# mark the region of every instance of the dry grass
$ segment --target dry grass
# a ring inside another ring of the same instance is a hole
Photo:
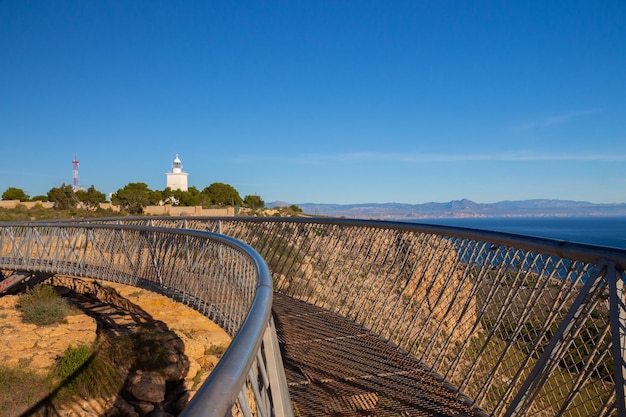
[[[0,208],[0,221],[14,221],[49,220],[79,218],[109,217],[120,216],[124,214],[110,210],[99,209],[95,210],[75,209],[68,209],[64,210],[44,208],[40,206],[36,206],[30,209],[27,208],[23,205],[19,205],[15,208],[10,209],[6,208]]]
[[[21,414],[31,406],[38,400],[48,394],[52,389],[52,384],[49,378],[39,375],[31,370],[25,365],[17,368],[13,368],[0,364],[0,416],[16,416]]]

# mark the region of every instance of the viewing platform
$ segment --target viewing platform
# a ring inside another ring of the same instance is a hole
[[[233,340],[217,365],[180,416],[388,416],[626,416],[626,250],[594,246],[494,232],[442,226],[342,219],[202,217],[138,217],[49,222],[0,223],[0,267],[7,278],[60,274],[97,279],[148,288],[194,308],[221,327]]]
[[[338,315],[304,302],[276,293],[273,304],[273,311],[290,394],[294,409],[294,414],[300,416],[361,416],[365,415],[426,416],[438,417],[449,416],[487,416],[487,414],[473,408],[469,399],[457,393],[441,379],[437,378],[420,363],[370,332]]]

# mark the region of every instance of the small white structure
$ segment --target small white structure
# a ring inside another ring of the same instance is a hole
[[[188,173],[182,172],[182,164],[179,157],[177,153],[172,165],[172,172],[166,172],[167,180],[167,186],[172,190],[177,190],[188,191]]]

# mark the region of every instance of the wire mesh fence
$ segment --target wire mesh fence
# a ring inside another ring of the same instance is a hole
[[[625,251],[594,249],[582,246],[451,228],[423,227],[406,224],[333,220],[190,219],[165,220],[198,229],[219,231],[247,242],[261,254],[269,266],[277,291],[322,307],[348,318],[392,342],[445,378],[492,415],[563,415],[567,416],[612,415],[623,412],[623,381],[615,380],[623,365],[623,356],[615,356],[622,348],[620,330],[611,324],[611,314],[623,317],[623,293],[612,290],[615,282],[624,282]]]
[[[214,371],[184,412],[186,416],[207,415],[225,415],[231,412],[231,408],[257,411],[281,406],[289,401],[282,390],[287,383],[280,382],[282,367],[274,347],[276,336],[270,317],[272,290],[268,269],[255,251],[234,239],[204,232],[125,225],[40,224],[0,224],[0,268],[3,272],[2,278],[6,278],[16,271],[33,271],[92,278],[149,288],[165,294],[196,309],[215,322],[235,339]],[[258,379],[260,375],[274,375],[271,387],[268,379],[259,387]],[[241,393],[249,391],[247,387],[253,387],[251,400]],[[218,384],[210,382],[218,379]]]
[[[614,415],[623,404],[623,384],[615,379],[623,364],[620,346],[624,323],[611,327],[611,315],[623,311],[623,293],[612,290],[614,282],[623,282],[624,251],[596,251],[581,247],[571,248],[584,252],[586,256],[565,250],[554,243],[502,237],[478,233],[459,234],[459,230],[423,230],[405,225],[370,222],[338,222],[222,221],[222,231],[250,243],[266,260],[272,272],[277,291],[322,307],[348,318],[390,341],[418,359],[456,386],[458,390],[473,399],[476,405],[494,415],[564,415],[569,416]]]
[[[435,374],[444,378],[459,392],[470,398],[476,406],[493,415],[566,416],[626,415],[624,400],[624,357],[626,313],[623,288],[626,251],[465,229],[401,223],[332,219],[227,218],[136,218],[110,221],[165,227],[186,228],[222,233],[248,243],[263,257],[271,272],[274,289],[283,294],[311,303],[347,318],[393,343],[399,350],[419,360]],[[232,303],[240,294],[234,291],[221,299]],[[192,256],[191,266],[199,261]]]

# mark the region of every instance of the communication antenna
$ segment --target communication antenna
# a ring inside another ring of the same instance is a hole
[[[72,159],[73,169],[73,186],[74,190],[77,190],[79,186],[78,179],[79,160],[77,158],[75,153],[73,161]]]

